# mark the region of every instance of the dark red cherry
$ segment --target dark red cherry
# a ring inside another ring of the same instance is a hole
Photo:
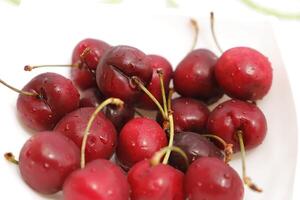
[[[161,71],[163,75],[165,93],[168,94],[169,88],[169,84],[172,77],[173,70],[171,64],[164,57],[157,55],[147,55],[150,60],[150,67],[151,65],[153,71],[152,76],[151,82],[149,84],[147,88],[152,95],[162,104],[163,102],[159,76],[157,72],[157,69]],[[146,94],[142,94],[142,95],[139,99],[139,107],[144,109],[148,109],[152,110],[157,109],[156,105],[153,102]]]
[[[111,105],[106,106],[103,110],[103,112],[106,116],[114,125],[118,132],[119,132],[124,125],[130,120],[134,117],[135,111],[133,107],[127,104],[123,104],[125,105],[122,107]],[[80,107],[97,107],[104,99],[104,98],[100,93],[98,88],[90,88],[88,89],[83,91],[81,95],[80,103]]]
[[[246,47],[236,47],[225,51],[219,59],[216,65],[215,70],[215,75],[218,82],[223,89],[225,93],[234,98],[245,100],[252,100],[254,101],[263,98],[268,92],[271,86],[272,82],[272,68],[268,58],[259,52],[253,49]]]
[[[96,75],[97,84],[102,94],[103,94],[107,97],[114,97],[119,98],[127,103],[132,103],[137,101],[139,97],[142,93],[131,78],[132,76],[136,77],[146,86],[150,83],[152,75],[152,69],[149,63],[149,59],[144,53],[137,49],[133,47],[125,46],[116,46],[107,51],[105,55],[101,60],[97,68]]]
[[[206,130],[206,125],[209,114],[209,111],[205,104],[197,100],[191,98],[187,98],[181,97],[172,100],[171,108],[172,108],[174,120],[175,130],[175,132],[189,131],[193,132],[202,133]]]
[[[174,146],[178,147],[182,150],[184,151],[188,158],[189,164],[190,164],[199,158],[204,157],[215,157],[221,160],[223,160],[224,156],[221,150],[205,137],[196,133],[190,132],[180,132],[180,133],[174,135]],[[176,152],[172,152],[171,155],[170,160],[170,164],[178,169],[179,169],[184,172],[187,170],[188,166],[186,166],[186,162],[182,156]]]
[[[239,176],[236,171],[227,164],[226,165],[223,161],[216,158],[208,157],[202,157],[193,162],[190,166],[185,176],[184,185],[186,196],[189,200],[243,200],[244,193],[244,189],[243,184]]]
[[[87,144],[85,152],[87,162],[100,158],[109,159],[113,154],[115,150],[117,141],[117,133],[112,123],[107,119],[103,113],[99,113],[91,127],[87,140]],[[96,108],[90,107],[84,107],[86,108],[81,108],[70,113],[60,120],[54,129],[56,131],[64,135],[69,138],[76,143],[79,148],[81,148],[83,136],[85,130],[87,126],[89,120]]]
[[[159,164],[155,166],[151,166],[149,160],[144,160],[134,165],[130,170],[128,174],[128,181],[131,187],[131,200],[183,200],[184,198],[183,184],[184,174],[181,172],[168,165],[163,164]]]
[[[122,129],[120,133],[118,142],[117,151],[117,159],[120,164],[124,169],[128,169],[136,163],[140,161],[151,157],[154,153],[167,145],[167,138],[165,133],[158,123],[156,121],[146,118],[136,118],[129,121]]]
[[[94,71],[95,71],[100,59],[106,50],[110,48],[110,45],[100,40],[88,38],[81,41],[77,44],[73,51],[72,60],[72,64],[76,64],[80,67],[76,68],[75,67],[71,69],[71,75],[72,79],[77,86],[81,89],[86,89],[91,87],[96,86],[95,75]]]
[[[122,170],[116,165],[107,160],[102,159],[98,159],[86,164],[85,168],[74,171],[68,178],[64,184],[63,189],[63,199],[66,200],[129,200],[129,185],[126,176]]]
[[[183,96],[197,98],[209,104],[213,103],[220,99],[223,95],[223,93],[215,80],[214,69],[218,58],[215,54],[210,51],[206,49],[197,49],[190,52],[179,64],[176,69],[174,73],[174,85],[176,92]]]
[[[45,132],[41,132],[31,137],[24,145],[20,153],[19,160],[19,166],[21,175],[25,182],[32,188],[36,191],[40,193],[47,194],[52,194],[57,192],[61,190],[64,182],[68,175],[73,171],[79,167],[80,157],[80,152],[78,147],[70,140],[66,137],[60,134],[51,131]]]
[[[36,131],[51,130],[62,117],[66,114],[78,108],[79,104],[79,93],[70,80],[58,74],[54,73],[44,73],[39,75],[34,78],[28,83],[25,86],[22,90],[36,94],[36,96],[31,96],[20,94],[17,101],[17,108],[21,119],[25,125],[32,129]]]
[[[250,149],[255,147],[262,143],[266,135],[267,129],[267,124],[266,119],[264,115],[260,109],[254,104],[238,100],[229,100],[217,106],[211,113],[209,117],[207,127],[209,132],[215,134],[223,139],[228,143],[234,144],[234,150],[239,152],[240,146],[239,140],[237,136],[237,131],[242,131],[243,135],[244,144],[246,149]]]

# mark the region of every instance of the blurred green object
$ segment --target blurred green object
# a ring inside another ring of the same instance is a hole
[[[20,5],[21,4],[21,0],[8,0],[9,2],[15,5]]]
[[[251,0],[240,0],[244,3],[250,7],[254,9],[259,12],[266,14],[275,16],[279,18],[288,19],[292,19],[296,20],[297,18],[299,21],[300,17],[300,12],[295,13],[283,12],[270,8],[259,5]]]
[[[122,2],[122,0],[103,0],[104,4],[105,3],[117,4]]]
[[[167,0],[166,2],[168,7],[177,8],[178,6],[178,5],[176,1],[177,0]]]

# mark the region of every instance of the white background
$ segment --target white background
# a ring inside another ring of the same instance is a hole
[[[289,77],[294,97],[294,101],[296,106],[296,111],[298,116],[300,112],[300,90],[298,89],[300,82],[299,74],[300,62],[300,20],[296,21],[290,20],[281,20],[274,17],[267,16],[258,13],[249,8],[237,0],[211,0],[207,1],[197,0],[177,0],[178,7],[172,9],[178,9],[196,16],[198,14],[213,11],[219,16],[227,16],[239,18],[267,18],[272,21],[276,39],[283,58],[284,63]],[[118,5],[113,6],[121,6],[130,10],[141,9],[152,9],[157,10],[162,9],[166,9],[168,6],[164,0],[124,0]],[[67,1],[62,1],[52,0],[47,1],[37,0],[23,0],[19,7],[26,7],[43,5],[48,4],[56,4],[58,7],[66,9],[66,12],[76,5],[79,0]],[[284,0],[278,1],[262,0],[261,3],[285,10],[291,10],[300,12],[300,0]],[[300,200],[300,165],[298,165],[296,175],[294,194],[294,200]],[[0,8],[14,9],[18,9],[18,6],[13,5],[4,0],[0,0]],[[95,3],[99,4],[103,2],[100,1],[92,0],[82,0],[86,3]],[[298,117],[298,126],[299,126],[300,119]],[[298,152],[298,162],[300,155]],[[52,11],[55,15],[55,10]]]

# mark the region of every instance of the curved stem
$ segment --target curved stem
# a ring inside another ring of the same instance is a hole
[[[24,91],[18,89],[8,84],[4,81],[1,79],[0,78],[0,83],[4,85],[14,91],[20,94],[28,96],[33,96],[37,97],[40,96],[36,93]]]
[[[14,164],[18,165],[19,163],[19,161],[15,159],[15,156],[10,152],[6,153],[5,152],[4,156],[6,160]]]
[[[194,30],[194,37],[191,49],[191,51],[194,50],[197,44],[199,32],[199,27],[197,21],[194,19],[190,19],[190,22]]]
[[[158,77],[159,75],[160,85],[162,96],[163,104],[165,115],[168,115],[168,110],[166,96],[165,87],[164,85],[163,72],[161,69],[157,70],[158,75]]]
[[[242,159],[242,170],[243,180],[246,185],[252,190],[258,192],[262,192],[262,189],[258,188],[247,175],[246,172],[246,162],[245,160],[246,156],[244,142],[243,137],[243,133],[240,129],[236,134],[237,134],[239,141],[241,153]]]
[[[189,163],[188,158],[186,154],[183,150],[178,147],[174,146],[170,146],[172,147],[165,147],[160,150],[154,154],[150,160],[150,162],[151,166],[155,166],[159,164],[161,160],[162,157],[169,151],[173,151],[178,153],[183,157],[185,161],[187,166],[189,165]]]
[[[71,64],[73,65],[69,64],[60,64],[58,65],[52,64],[50,65],[27,65],[24,67],[24,71],[32,71],[33,69],[40,68],[56,67],[73,67],[71,68],[75,67],[79,67],[79,65],[77,64]]]
[[[82,141],[81,150],[81,168],[84,168],[85,166],[85,152],[87,140],[87,138],[89,134],[90,129],[97,115],[103,108],[109,104],[113,104],[119,106],[123,106],[124,102],[121,100],[117,98],[108,98],[99,105],[94,112],[90,118],[87,125],[86,129],[85,129]]]
[[[170,125],[169,134],[169,142],[168,146],[170,149],[173,145],[174,141],[174,122],[172,113],[170,111],[169,116],[169,127]],[[167,164],[171,153],[171,150],[168,150],[165,155],[164,159],[163,160],[163,164]]]
[[[210,26],[212,35],[215,43],[218,49],[222,54],[223,52],[223,51],[217,39],[215,32],[215,27],[214,23],[215,25],[214,13],[212,12],[210,12]]]

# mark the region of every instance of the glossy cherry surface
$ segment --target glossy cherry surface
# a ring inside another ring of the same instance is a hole
[[[28,127],[36,131],[51,130],[62,117],[66,114],[78,108],[79,104],[79,100],[80,96],[77,90],[71,81],[63,76],[55,73],[44,73],[35,77],[28,83],[25,86],[22,90],[25,91],[35,93],[38,95],[36,96],[29,96],[20,94],[17,101],[17,107],[18,113],[23,123]]]
[[[76,46],[73,51],[72,60],[72,64],[75,64],[80,66],[77,68],[72,68],[71,71],[71,77],[75,84],[81,89],[86,89],[92,87],[96,87],[95,72],[97,66],[99,62],[99,61],[107,49],[108,50],[111,46],[100,40],[89,38],[88,38],[79,42]]]
[[[102,158],[109,159],[115,151],[117,140],[117,133],[111,121],[107,119],[103,113],[99,113],[95,119],[89,133],[87,140],[87,144],[85,153],[87,162],[95,159]],[[79,148],[81,148],[83,136],[85,130],[87,126],[89,120],[96,108],[90,107],[84,107],[76,110],[70,113],[60,120],[54,129],[56,131],[64,135],[74,141]]]
[[[102,159],[98,159],[86,164],[85,168],[74,171],[68,178],[65,183],[63,188],[63,192],[64,200],[129,200],[129,185],[126,176],[122,170],[118,166],[107,160]]]
[[[184,184],[186,196],[189,200],[243,200],[244,192],[244,187],[242,182],[239,176],[236,171],[227,164],[220,160],[216,158],[208,157],[202,157],[193,162],[188,169],[185,177]]]
[[[157,70],[161,70],[162,74],[163,72],[164,87],[166,94],[168,94],[169,88],[169,84],[172,77],[173,71],[172,67],[168,60],[167,61],[164,57],[157,55],[147,55],[150,60],[150,67],[151,65],[153,71],[152,76],[152,78],[147,88],[154,97],[162,104],[163,102],[159,76],[157,72]],[[156,105],[153,102],[146,94],[142,94],[142,95],[139,99],[139,107],[144,109],[148,109],[152,110],[157,109]]]
[[[174,135],[174,146],[178,147],[182,150],[184,151],[188,158],[189,164],[190,164],[199,158],[204,157],[215,157],[221,160],[223,160],[224,156],[220,149],[217,147],[210,141],[205,137],[196,133],[190,132],[180,132],[180,133]],[[171,155],[170,160],[170,164],[176,168],[179,169],[184,172],[186,171],[188,167],[186,163],[186,162],[181,155],[176,152],[172,152]]]
[[[150,165],[149,160],[144,160],[134,165],[130,170],[128,174],[128,181],[131,187],[131,200],[183,200],[184,198],[183,183],[184,175],[183,173],[168,165],[160,164],[153,166]]]
[[[265,117],[262,111],[254,104],[238,100],[229,100],[222,103],[215,108],[211,113],[208,120],[208,131],[217,135],[226,141],[226,142],[234,145],[234,150],[237,151],[240,149],[239,141],[237,135],[237,131],[242,131],[243,135],[244,144],[246,149],[250,149],[255,147],[262,143],[266,135],[267,129],[267,122]]]
[[[61,190],[64,182],[68,175],[73,171],[79,167],[80,157],[80,152],[78,147],[70,140],[66,137],[57,133],[48,131],[49,132],[41,132],[31,137],[24,145],[20,153],[19,160],[19,166],[21,175],[25,182],[32,188],[36,191],[40,193],[47,194],[52,194],[57,192]]]
[[[133,47],[127,46],[116,46],[107,51],[105,55],[101,60],[97,68],[96,75],[97,84],[102,94],[103,94],[107,97],[114,97],[119,98],[128,103],[133,103],[137,101],[139,97],[142,93],[135,83],[130,79],[134,76],[136,77],[146,86],[150,83],[152,75],[152,69],[149,63],[149,58],[141,51]]]
[[[218,82],[223,89],[225,93],[234,98],[245,100],[257,100],[263,98],[268,92],[271,86],[272,82],[272,68],[268,58],[259,52],[253,49],[246,47],[236,47],[225,51],[219,59],[216,65],[215,70],[215,75]]]
[[[80,103],[80,107],[96,107],[105,99],[103,95],[100,92],[98,88],[94,87],[93,87],[82,91],[81,94]]]
[[[148,118],[136,118],[129,121],[122,129],[120,133],[118,142],[117,151],[117,159],[120,164],[124,169],[128,169],[136,163],[140,161],[151,157],[155,152],[159,150],[163,147],[167,145],[167,138],[165,133],[157,122]]]
[[[209,50],[205,49],[197,49],[190,52],[178,65],[174,73],[174,85],[175,89],[179,94],[183,96],[196,98],[200,99],[209,104],[213,103],[220,99],[224,95],[217,83],[215,77],[214,72],[216,63],[218,58],[214,53]]]

